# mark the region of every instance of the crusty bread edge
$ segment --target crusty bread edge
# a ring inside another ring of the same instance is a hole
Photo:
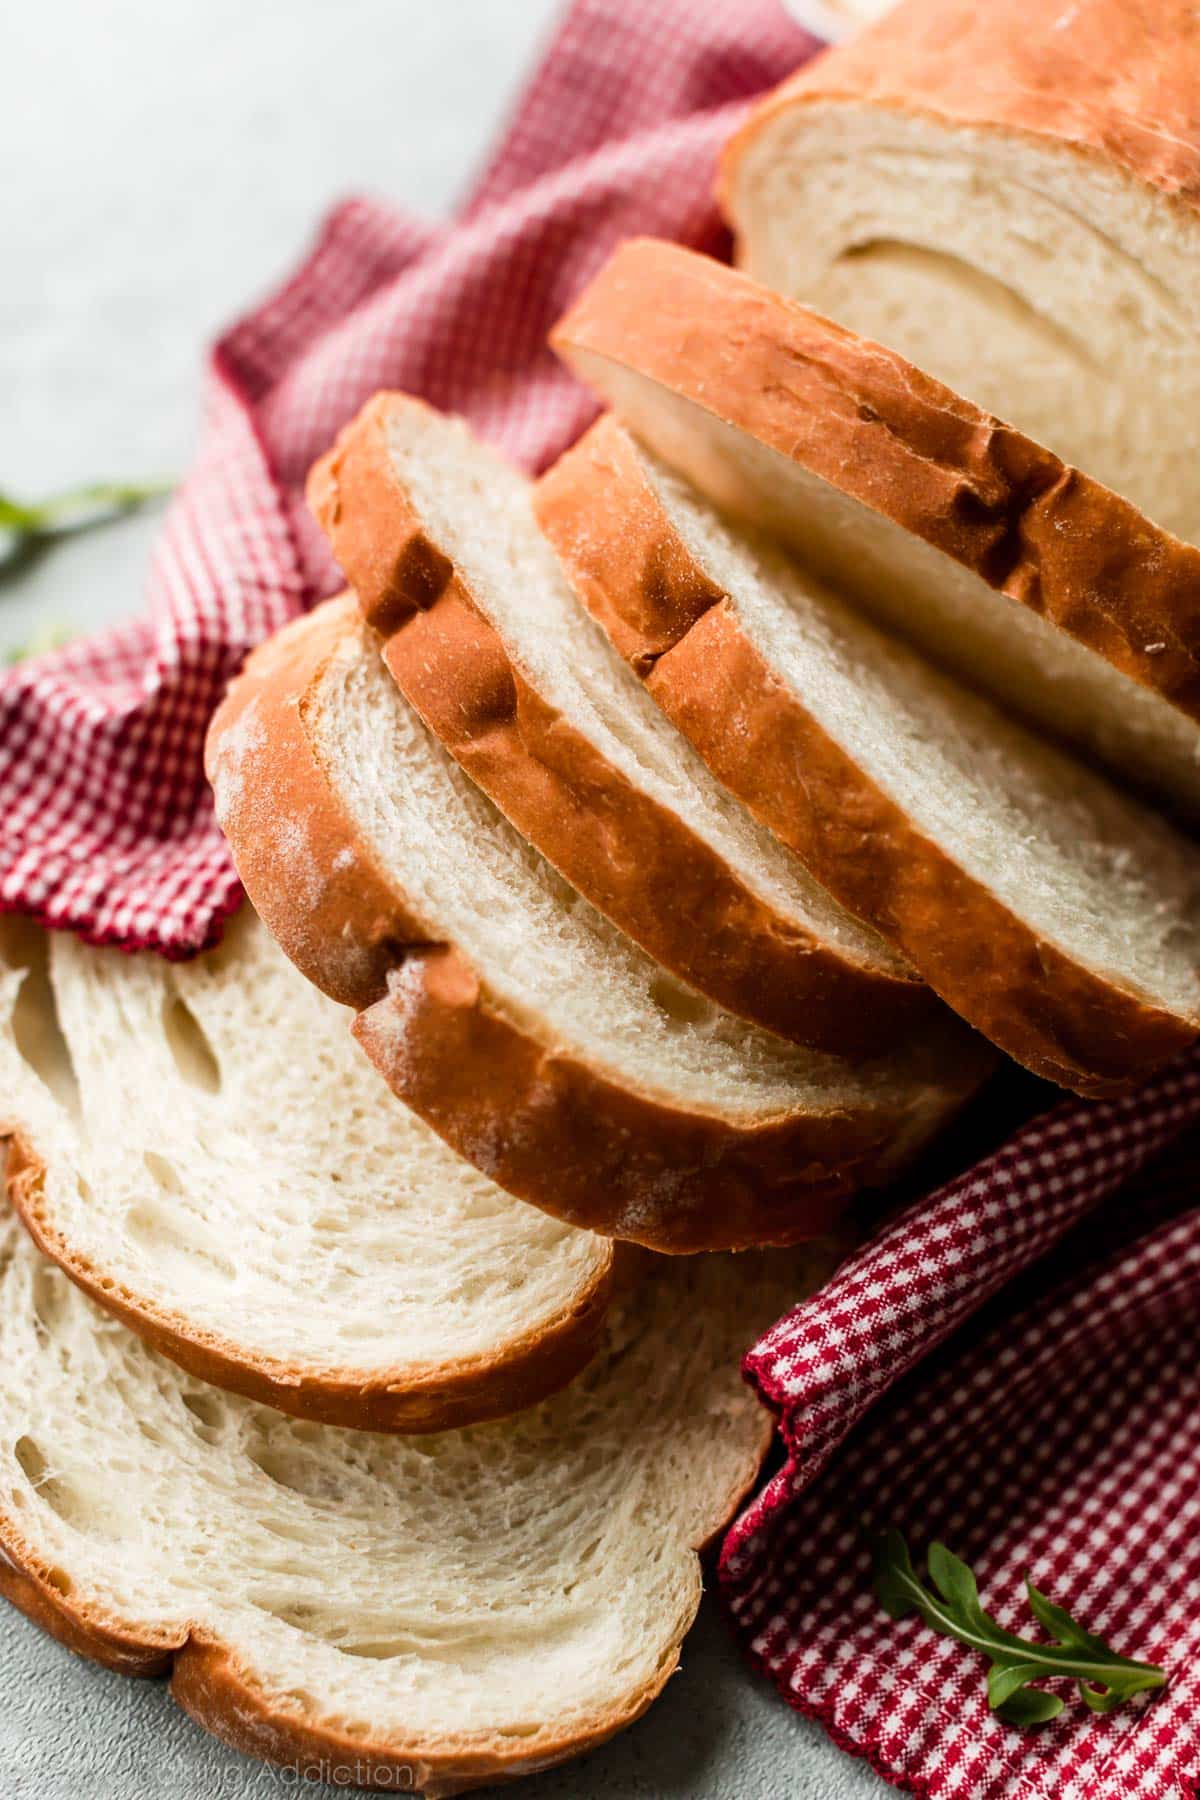
[[[910,0],[889,10],[829,52],[806,63],[758,103],[727,141],[718,166],[717,199],[733,230],[738,231],[737,186],[747,155],[764,129],[799,104],[858,103],[931,119],[950,130],[967,128],[1043,141],[1107,170],[1115,167],[1154,192],[1159,205],[1195,213],[1200,206],[1200,119],[1191,78],[1193,36],[1175,43],[1168,28],[1172,15],[1191,20],[1191,9],[1178,0],[1159,8],[1153,31],[1120,0],[1074,8],[1065,31],[1061,9],[1048,0],[1035,7],[973,8],[965,12],[960,0]],[[1147,64],[1145,85],[1139,88],[1138,53]]]
[[[500,632],[486,619],[465,578],[428,534],[395,472],[388,446],[388,418],[394,407],[431,411],[409,396],[381,393],[369,402],[312,472],[310,503],[370,624],[385,635],[384,659],[406,697],[446,748],[515,825],[582,894],[666,968],[728,1009],[791,1040],[846,1054],[881,1050],[932,1013],[933,997],[916,976],[869,970],[773,909],[679,815],[644,792],[530,683]]]
[[[345,1428],[414,1434],[442,1431],[504,1417],[532,1405],[565,1387],[587,1364],[598,1345],[611,1294],[611,1253],[599,1258],[589,1280],[559,1312],[489,1353],[384,1368],[322,1367],[253,1353],[222,1334],[204,1330],[185,1316],[116,1280],[102,1265],[82,1256],[51,1218],[47,1201],[46,1162],[22,1129],[0,1122],[0,1144],[6,1143],[8,1199],[40,1251],[99,1306],[116,1317],[148,1345],[203,1381],[293,1416]]]
[[[694,251],[648,239],[631,239],[620,247],[551,335],[560,357],[594,386],[605,361],[628,362],[942,552],[1007,597],[1037,613],[1194,722],[1200,717],[1200,550],[1157,527],[1127,501],[917,369],[903,358]]]
[[[490,1783],[516,1780],[594,1749],[644,1714],[679,1666],[681,1644],[695,1618],[701,1596],[700,1556],[721,1534],[756,1481],[774,1434],[771,1416],[763,1408],[755,1441],[731,1468],[722,1497],[713,1501],[700,1540],[679,1548],[690,1560],[689,1592],[663,1644],[662,1656],[653,1676],[633,1689],[621,1702],[567,1730],[554,1723],[514,1742],[499,1736],[478,1741],[393,1743],[350,1736],[332,1725],[308,1721],[283,1708],[262,1690],[234,1646],[185,1626],[173,1631],[140,1631],[72,1593],[69,1573],[45,1562],[9,1515],[0,1510],[0,1595],[66,1648],[115,1672],[136,1677],[169,1676],[172,1698],[205,1730],[242,1753],[279,1765],[320,1764],[366,1768],[368,1778],[355,1784],[385,1791],[419,1792],[438,1800]]]
[[[576,574],[580,593],[644,677],[651,692],[725,783],[795,851],[852,912],[868,919],[905,952],[946,1001],[1010,1054],[1041,1075],[1089,1096],[1122,1091],[1192,1041],[1200,1024],[1182,1020],[1086,969],[1043,940],[918,830],[804,708],[801,698],[777,678],[744,633],[730,599],[703,577],[647,481],[639,457],[617,422],[608,414],[542,478],[535,500],[543,528]]]
[[[988,1067],[967,1041],[940,1084],[899,1105],[735,1120],[689,1110],[624,1085],[539,1036],[538,1024],[506,1015],[456,946],[438,944],[388,889],[334,798],[305,731],[305,708],[340,632],[362,630],[351,599],[342,598],[297,621],[252,655],[210,727],[208,757],[235,861],[255,907],[300,969],[348,999],[354,990],[323,941],[324,933],[353,951],[353,969],[366,968],[354,1032],[392,1088],[456,1150],[512,1193],[571,1223],[673,1253],[791,1243],[826,1235],[853,1191],[887,1180],[977,1088]],[[221,782],[220,767],[230,733],[241,743],[238,783]],[[261,816],[305,827],[271,835],[256,828]],[[258,729],[248,737],[242,728],[248,707]],[[303,852],[303,872],[291,870],[288,859]]]

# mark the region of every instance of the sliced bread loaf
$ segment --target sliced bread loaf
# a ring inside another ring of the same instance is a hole
[[[807,66],[753,112],[723,158],[722,195],[748,273],[906,356],[1125,496],[1166,529],[1200,543],[1200,302],[1195,279],[1200,230],[1200,24],[1190,0],[994,0],[974,7],[957,0],[906,0],[873,30]]]
[[[608,1297],[611,1245],[512,1199],[459,1157],[392,1096],[349,1038],[347,1016],[294,970],[247,907],[230,925],[222,947],[187,965],[90,947],[15,919],[0,923],[0,1138],[7,1139],[9,1195],[41,1248],[102,1305],[192,1373],[299,1416],[370,1429],[434,1430],[510,1412],[567,1383],[594,1350]]]
[[[847,906],[887,934],[954,1008],[1019,1061],[1080,1093],[1099,1094],[1135,1082],[1200,1033],[1200,851],[1081,765],[1036,738],[885,634],[766,542],[730,526],[697,492],[607,417],[542,480],[538,513],[588,601],[661,704],[717,772]]]
[[[381,394],[349,425],[310,479],[310,499],[369,622],[385,636],[384,659],[408,700],[479,786],[584,896],[673,973],[731,1010],[794,1040],[844,1052],[880,1048],[933,1008],[933,996],[896,954],[837,905],[719,783],[652,701],[577,600],[534,521],[527,482],[455,421],[402,394]]]
[[[724,1525],[755,1476],[771,1433],[767,1415],[739,1377],[740,1353],[827,1266],[816,1253],[656,1262],[613,1312],[601,1352],[569,1391],[507,1421],[415,1440],[306,1423],[209,1386],[162,1359],[44,1263],[6,1210],[0,1230],[0,1592],[72,1649],[129,1675],[170,1675],[174,1697],[198,1722],[241,1750],[285,1764],[324,1761],[343,1770],[336,1783],[445,1796],[555,1763],[604,1739],[641,1714],[671,1676],[701,1593],[698,1549]]]
[[[1159,529],[1127,502],[929,378],[892,351],[864,340],[703,256],[644,239],[620,249],[554,334],[558,350],[642,438],[724,508],[786,540],[812,566],[960,676],[1189,814],[1200,817],[1200,551]]]
[[[509,825],[421,723],[382,664],[378,640],[345,597],[294,623],[253,655],[214,719],[207,750],[219,815],[251,898],[285,949],[311,979],[360,1011],[355,1034],[394,1089],[461,1153],[510,1191],[572,1222],[673,1252],[785,1241],[823,1233],[853,1187],[887,1179],[980,1082],[982,1045],[943,1014],[919,1040],[862,1064],[794,1046],[723,1011],[671,977],[582,900]]]

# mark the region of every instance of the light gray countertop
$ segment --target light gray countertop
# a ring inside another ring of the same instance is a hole
[[[242,0],[45,0],[8,18],[0,90],[0,487],[34,498],[80,481],[170,475],[186,467],[196,435],[202,349],[214,332],[290,268],[328,204],[350,191],[375,193],[427,214],[445,213],[481,158],[557,6],[551,0]],[[134,1683],[79,1662],[6,1608],[0,1611],[0,1793],[8,1800],[78,1800],[261,1800],[287,1790],[279,1776],[220,1747],[175,1710],[162,1683]],[[579,1763],[505,1790],[532,1800],[866,1800],[889,1791],[867,1768],[842,1756],[745,1669],[707,1605],[668,1691],[642,1723]],[[0,653],[48,621],[90,630],[137,609],[156,520],[143,515],[50,550],[16,579],[0,582]]]

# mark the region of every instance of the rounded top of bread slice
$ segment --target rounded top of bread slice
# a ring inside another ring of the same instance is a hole
[[[532,514],[529,482],[471,435],[467,426],[403,394],[380,394],[347,428],[309,481],[312,501],[366,615],[386,633],[384,660],[412,705],[475,781],[577,889],[673,973],[731,1010],[797,1041],[850,1052],[880,1048],[931,1009],[932,997],[893,950],[836,904],[715,779],[684,738],[667,722],[574,595]]]
[[[1200,551],[1158,528],[1126,501],[875,343],[871,343],[704,256],[654,241],[636,239],[620,248],[554,333],[555,347],[648,444],[726,510],[785,540],[812,566],[934,657],[1046,728],[1191,813],[1200,811]]]
[[[219,816],[256,907],[302,970],[364,1011],[355,1031],[394,1088],[462,1153],[511,1191],[575,1222],[668,1249],[727,1247],[824,1231],[851,1188],[889,1175],[974,1088],[987,1067],[975,1042],[946,1020],[890,1056],[859,1062],[801,1048],[737,1019],[674,980],[574,892],[512,828],[424,727],[382,664],[378,641],[345,599],[296,622],[255,653],[214,719],[208,754]]]
[[[667,466],[607,418],[542,481],[537,502],[543,523],[627,655],[647,666],[649,689],[725,779],[844,902],[890,936],[951,1005],[1017,1059],[1083,1093],[1129,1085],[1200,1032],[1200,852],[1161,821],[885,635],[765,540],[738,530]],[[683,556],[694,571],[673,593],[618,578],[630,568],[678,566]],[[595,518],[614,520],[608,549],[596,540]],[[647,540],[632,554],[624,546],[633,519]]]
[[[770,1418],[740,1377],[739,1359],[755,1337],[829,1269],[818,1253],[655,1261],[612,1313],[600,1353],[569,1392],[499,1423],[417,1439],[313,1425],[206,1385],[158,1356],[44,1263],[9,1212],[0,1222],[0,1591],[77,1650],[130,1674],[170,1673],[173,1695],[198,1722],[240,1749],[284,1763],[317,1758],[372,1765],[381,1786],[443,1796],[556,1761],[599,1742],[643,1711],[671,1675],[700,1597],[699,1549],[726,1523],[757,1471],[770,1436]]]
[[[722,202],[737,235],[739,260],[754,277],[885,343],[1129,499],[1166,530],[1200,543],[1200,369],[1193,351],[1200,314],[1195,282],[1200,186],[1200,112],[1195,75],[1200,53],[1195,9],[1184,1],[1012,0],[972,8],[951,0],[907,0],[863,36],[808,64],[753,111],[724,152]]]
[[[510,1412],[570,1380],[594,1348],[608,1294],[611,1245],[512,1199],[452,1151],[392,1094],[349,1038],[347,1014],[301,977],[246,908],[217,949],[188,964],[92,947],[17,920],[0,925],[0,1137],[7,1139],[9,1194],[42,1249],[103,1305],[192,1372],[300,1416],[369,1429],[431,1430]]]

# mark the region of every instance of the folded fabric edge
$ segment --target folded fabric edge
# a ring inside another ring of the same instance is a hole
[[[868,1764],[889,1785],[920,1800],[959,1800],[962,1791],[947,1783],[943,1772],[925,1773],[905,1767],[896,1752],[883,1749],[886,1724],[875,1720],[864,1732],[840,1723],[837,1714],[839,1696],[836,1691],[818,1700],[798,1692],[791,1683],[796,1657],[773,1667],[765,1651],[758,1650],[734,1617],[723,1607],[740,1649],[755,1674],[768,1680],[792,1710],[818,1724],[840,1751]],[[1056,1800],[1043,1786],[1032,1787],[1026,1774],[998,1751],[1002,1760],[985,1787],[971,1787],[969,1800],[1014,1800],[1014,1791],[1029,1800]],[[959,1722],[934,1696],[922,1693],[921,1742],[945,1737]],[[871,1669],[886,1674],[884,1664],[871,1658]]]

